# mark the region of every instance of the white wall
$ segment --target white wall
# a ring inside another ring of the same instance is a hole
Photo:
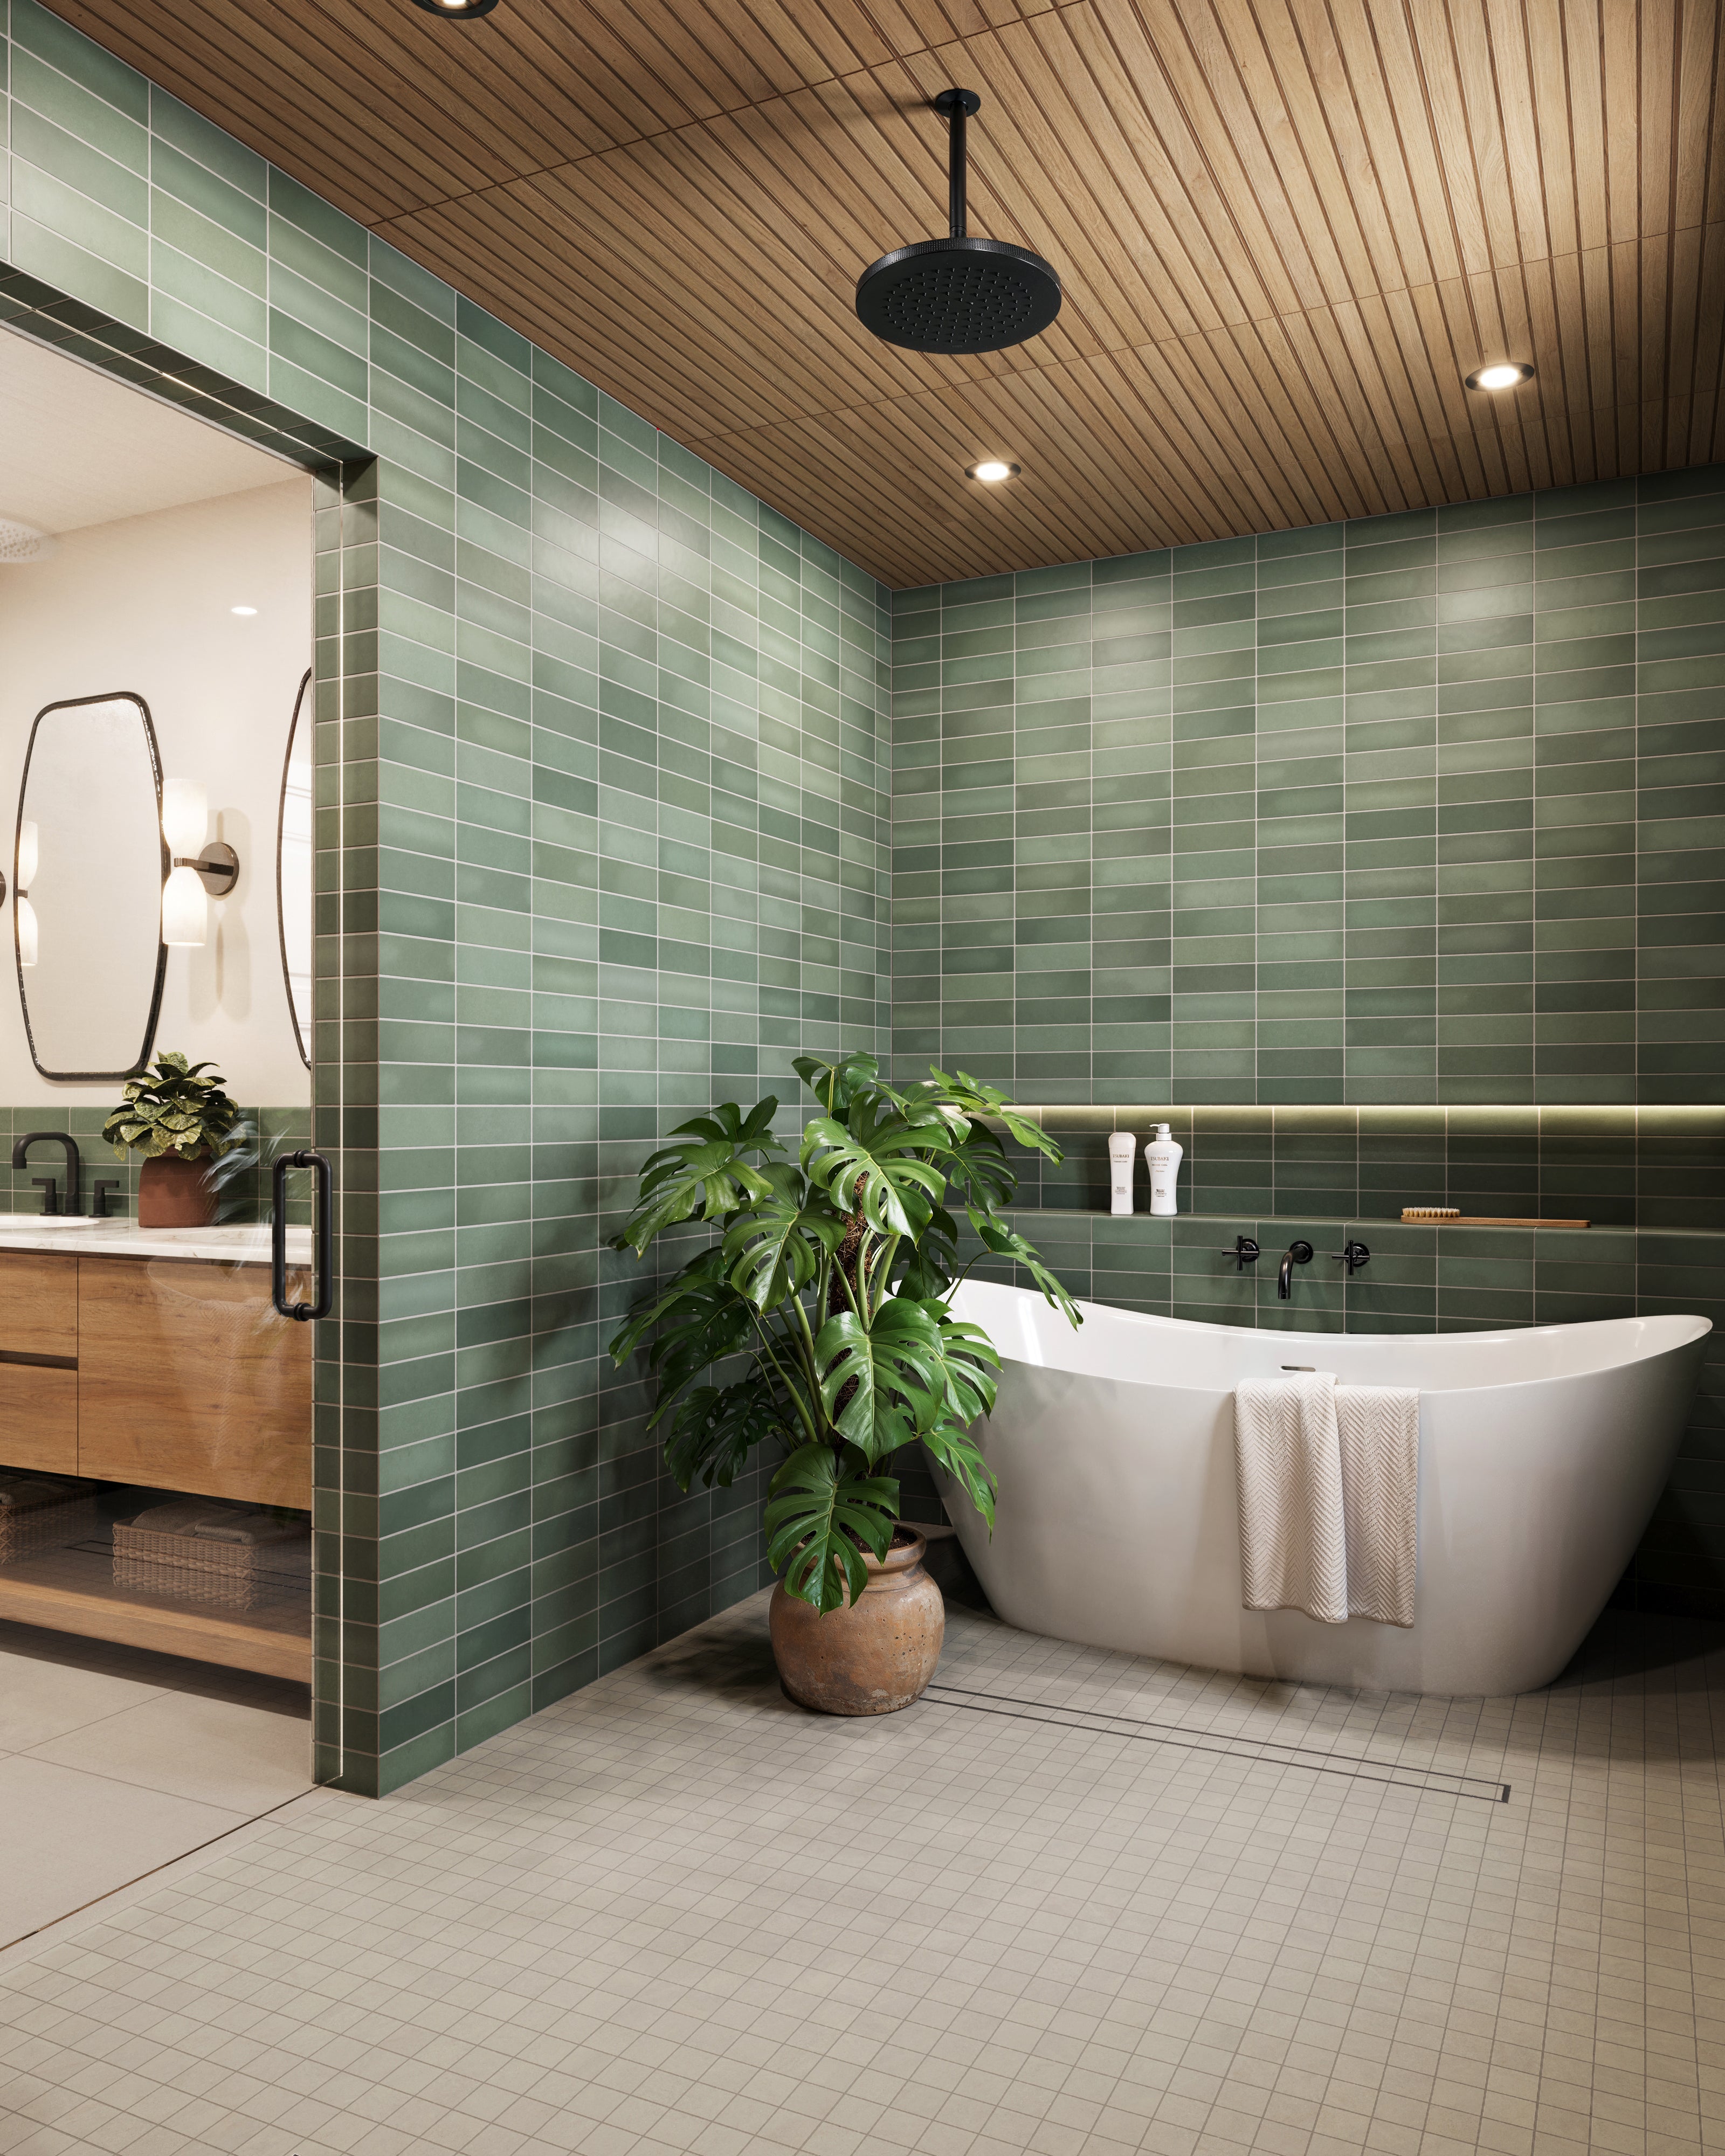
[[[164,775],[195,777],[208,788],[211,839],[223,839],[239,852],[242,870],[234,894],[210,902],[211,941],[203,949],[170,949],[156,1047],[217,1061],[237,1100],[251,1106],[296,1106],[310,1101],[309,1075],[297,1053],[279,956],[275,873],[277,805],[294,696],[312,651],[311,491],[310,478],[291,475],[276,485],[73,531],[45,562],[0,568],[0,850],[8,870],[23,757],[33,716],[47,703],[124,690],[143,696],[155,722]],[[44,1080],[32,1065],[18,999],[8,903],[0,942],[0,1103],[95,1105],[118,1099],[118,1085],[80,1086]],[[238,603],[258,608],[250,619],[232,614]]]

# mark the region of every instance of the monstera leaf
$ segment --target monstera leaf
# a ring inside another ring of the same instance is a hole
[[[934,1207],[911,1246],[896,1286],[897,1296],[919,1301],[944,1297],[952,1291],[959,1274],[957,1223],[943,1207]]]
[[[789,1296],[800,1293],[815,1279],[824,1255],[830,1256],[844,1240],[846,1224],[827,1199],[806,1188],[801,1177],[786,1164],[775,1164],[765,1171],[773,1185],[773,1192],[739,1216],[726,1231],[721,1246],[732,1286],[762,1312],[776,1308]]]
[[[873,1465],[914,1440],[941,1413],[949,1376],[937,1327],[922,1303],[896,1297],[884,1303],[869,1327],[853,1312],[845,1311],[829,1319],[815,1340],[814,1354],[824,1407],[834,1430]]]
[[[966,1428],[952,1422],[942,1422],[923,1434],[922,1443],[935,1461],[955,1478],[992,1532],[995,1516],[996,1480]]]
[[[968,1216],[980,1240],[991,1255],[1008,1258],[1027,1271],[1046,1301],[1061,1312],[1075,1327],[1082,1324],[1081,1314],[1056,1276],[1043,1264],[1039,1252],[1024,1237],[973,1206],[967,1209]]]
[[[1062,1157],[1060,1147],[1037,1125],[1014,1107],[1006,1095],[978,1081],[963,1070],[950,1075],[931,1065],[932,1086],[967,1115],[999,1119],[1015,1142],[1058,1163]]]
[[[827,1114],[843,1120],[853,1097],[864,1090],[895,1102],[901,1097],[880,1081],[878,1059],[870,1054],[857,1051],[833,1061],[804,1055],[793,1059],[792,1067],[824,1106]]]
[[[639,1202],[614,1246],[633,1248],[639,1256],[662,1230],[698,1214],[709,1221],[721,1219],[747,1201],[772,1196],[774,1186],[742,1158],[747,1152],[769,1153],[783,1151],[769,1128],[778,1103],[768,1096],[745,1118],[733,1102],[677,1127],[670,1135],[683,1142],[665,1147],[650,1158],[641,1176]]]
[[[683,1491],[690,1491],[698,1476],[706,1486],[728,1487],[757,1445],[783,1435],[788,1418],[786,1406],[756,1378],[746,1378],[724,1388],[708,1385],[691,1389],[680,1402],[672,1418],[665,1449],[667,1466]]]
[[[805,1127],[801,1163],[812,1183],[826,1192],[841,1211],[859,1214],[875,1233],[911,1238],[916,1231],[908,1199],[920,1206],[924,1216],[945,1195],[946,1178],[941,1169],[920,1157],[924,1152],[946,1152],[951,1142],[945,1120],[932,1113],[913,1122],[893,1111],[878,1119],[869,1101],[852,1102],[848,1127],[832,1117],[815,1118]]]
[[[652,1428],[668,1413],[680,1394],[711,1365],[739,1352],[752,1341],[753,1322],[750,1306],[725,1278],[721,1252],[709,1248],[686,1264],[664,1290],[642,1298],[608,1348],[619,1366],[656,1327],[663,1327],[648,1348],[649,1365],[658,1382],[659,1397],[648,1426]]]
[[[860,1472],[866,1464],[853,1447],[839,1451],[826,1444],[810,1444],[794,1451],[773,1476],[765,1514],[769,1563],[782,1574],[788,1592],[825,1613],[860,1598],[868,1581],[862,1548],[883,1558],[891,1547],[898,1502],[897,1481]]]
[[[943,1302],[930,1300],[921,1306],[937,1333],[946,1379],[945,1407],[948,1415],[965,1425],[992,1412],[997,1392],[999,1357],[983,1327],[954,1317]]]

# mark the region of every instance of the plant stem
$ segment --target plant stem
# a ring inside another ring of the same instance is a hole
[[[788,1376],[773,1350],[771,1337],[757,1312],[751,1307],[751,1318],[761,1339],[761,1347],[757,1352],[770,1363],[796,1408],[811,1442],[819,1441],[819,1432],[809,1407],[797,1387]]]

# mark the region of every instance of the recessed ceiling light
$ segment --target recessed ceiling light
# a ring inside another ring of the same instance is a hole
[[[235,605],[230,608],[230,612],[236,616],[248,617],[255,616],[259,611],[256,607],[246,605]]]
[[[416,4],[432,13],[454,19],[471,19],[490,13],[498,3],[498,0],[416,0]]]
[[[1469,388],[1495,392],[1511,388],[1532,377],[1535,371],[1532,364],[1524,362],[1497,362],[1481,367],[1465,377],[1466,384]]]
[[[998,459],[986,459],[968,467],[966,475],[987,484],[997,484],[1020,475],[1021,467],[1017,464]]]

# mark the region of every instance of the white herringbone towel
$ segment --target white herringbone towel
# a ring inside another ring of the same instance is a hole
[[[1295,1608],[1322,1622],[1343,1624],[1348,1615],[1347,1535],[1333,1375],[1314,1372],[1243,1382],[1234,1391],[1234,1413],[1245,1607],[1262,1609]]]
[[[1402,1627],[1413,1625],[1417,1553],[1417,1483],[1420,1396],[1416,1389],[1347,1385],[1334,1389],[1346,1527],[1346,1606],[1349,1614]]]

